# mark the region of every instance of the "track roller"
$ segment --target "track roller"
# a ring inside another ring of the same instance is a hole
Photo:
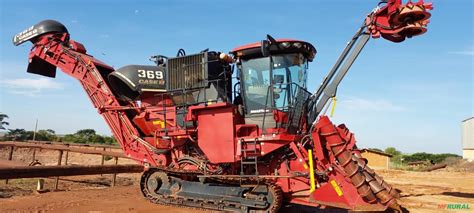
[[[233,179],[225,178],[221,180],[215,180],[211,183],[204,183],[197,181],[183,180],[180,176],[189,178],[189,174],[184,171],[168,173],[167,171],[163,171],[151,169],[142,174],[140,187],[143,194],[147,199],[154,203],[164,205],[172,205],[178,207],[208,209],[221,211],[244,212],[277,212],[281,206],[283,198],[281,189],[277,186],[270,183],[265,185],[264,183],[240,186],[239,179]]]

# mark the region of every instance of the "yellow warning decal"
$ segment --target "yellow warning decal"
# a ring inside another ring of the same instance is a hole
[[[161,128],[164,128],[165,127],[165,123],[163,121],[159,120],[155,120],[151,123],[153,123],[153,125],[160,125]]]
[[[342,196],[343,194],[342,190],[341,189],[335,180],[331,180],[330,182],[332,186],[335,190],[338,196]]]
[[[333,116],[335,109],[337,101],[336,97],[335,96],[331,99],[333,100],[333,105],[332,105],[330,117],[334,117]]]
[[[309,166],[310,180],[310,193],[314,192],[316,188],[315,185],[314,169],[313,160],[312,150],[310,149],[308,149]]]

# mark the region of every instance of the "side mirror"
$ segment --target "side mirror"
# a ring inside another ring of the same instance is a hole
[[[261,52],[264,57],[266,57],[270,55],[270,50],[269,52],[270,46],[270,42],[267,40],[262,40],[261,43]]]

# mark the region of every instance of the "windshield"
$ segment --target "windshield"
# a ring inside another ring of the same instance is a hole
[[[301,54],[295,53],[293,54],[276,55],[274,56],[247,60],[242,62],[241,70],[242,74],[243,93],[246,107],[248,113],[261,113],[265,111],[265,107],[268,111],[273,107],[282,110],[287,107],[290,100],[291,93],[295,86],[297,85],[304,88],[306,87],[306,60]],[[297,84],[292,86],[292,83]],[[274,88],[271,90],[268,88]]]

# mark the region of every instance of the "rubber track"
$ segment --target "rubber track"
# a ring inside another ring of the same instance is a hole
[[[162,172],[172,176],[195,176],[204,174],[202,172],[185,170],[163,167],[154,167],[143,173],[140,182],[140,186],[142,193],[146,199],[155,204],[177,207],[181,208],[211,211],[211,210],[226,211],[233,209],[236,211],[241,211],[239,203],[217,203],[211,200],[197,199],[192,198],[188,199],[176,198],[161,195],[157,196],[149,192],[146,186],[147,177],[155,172]],[[280,187],[270,182],[267,181],[264,183],[275,196],[268,210],[251,210],[251,212],[268,212],[277,213],[281,206],[283,201],[283,193]],[[224,183],[235,185],[240,185],[242,179],[238,178],[229,178],[222,177],[218,178],[212,178],[215,182]],[[262,184],[260,179],[252,179],[245,182],[246,184],[255,183]]]

